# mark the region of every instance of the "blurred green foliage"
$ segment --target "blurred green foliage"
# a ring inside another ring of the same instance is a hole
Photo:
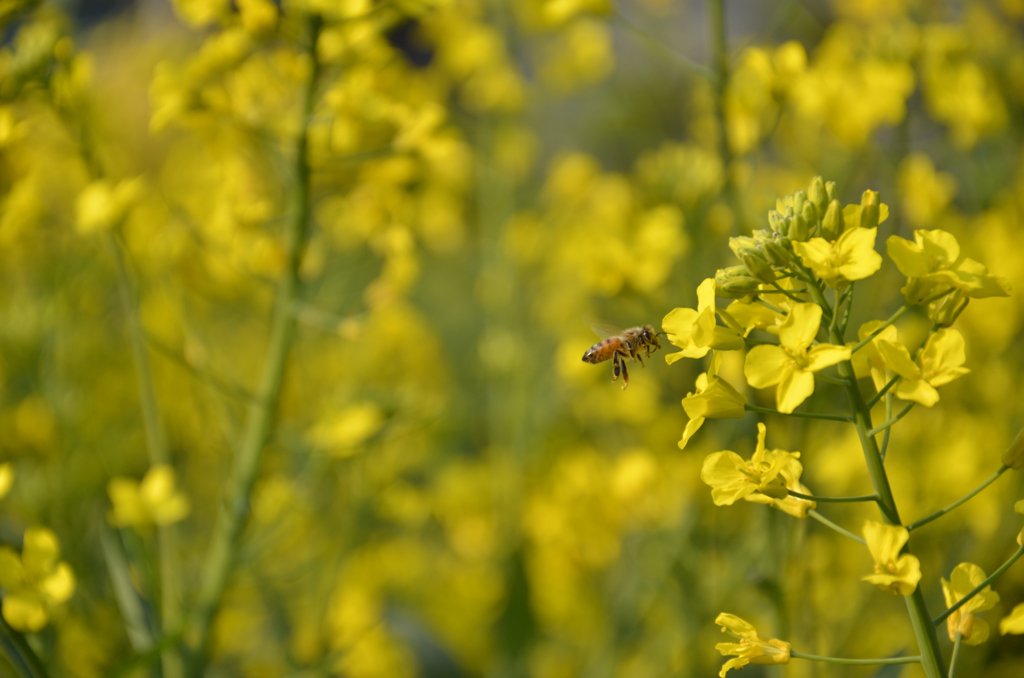
[[[733,262],[727,238],[767,227],[767,210],[818,175],[835,179],[844,204],[875,188],[892,210],[878,237],[940,227],[1016,290],[1024,289],[1024,4],[1020,0],[718,3],[584,0],[186,0],[142,2],[84,28],[57,3],[5,0],[0,15],[0,455],[15,473],[0,513],[0,540],[22,555],[26,529],[49,528],[76,580],[70,600],[46,599],[46,627],[26,634],[6,631],[4,675],[34,675],[18,658],[37,656],[52,676],[156,675],[409,677],[414,676],[707,676],[718,671],[716,615],[731,611],[806,653],[877,657],[917,651],[902,602],[858,580],[872,568],[866,549],[819,526],[748,503],[717,509],[699,475],[704,456],[719,449],[753,450],[757,417],[709,422],[684,451],[675,446],[688,419],[678,404],[707,366],[692,360],[668,367],[657,353],[621,392],[608,367],[583,364],[591,319],[654,325],[675,306],[696,307],[696,285]],[[945,387],[937,407],[914,409],[893,435],[886,464],[902,514],[913,521],[957,499],[992,473],[1021,425],[1024,295],[973,304],[959,321],[971,374]],[[1014,551],[1024,484],[1013,471],[964,507],[914,534],[914,550],[932,584],[966,559],[991,572]],[[772,425],[772,446],[802,452],[803,481],[819,495],[866,494],[871,488],[855,433],[845,424],[786,419]],[[984,645],[963,650],[962,675],[1019,676],[1024,638],[994,633]],[[860,288],[852,326],[889,316],[901,303],[903,278],[889,260]],[[1024,598],[1024,566],[1001,577],[991,626]],[[795,662],[759,675],[870,676],[878,670]],[[868,505],[830,506],[831,519],[854,528],[876,515]],[[846,404],[840,389],[821,383],[808,405],[815,412]],[[912,346],[931,321],[911,312],[898,325]],[[741,385],[742,356],[726,356],[719,373]],[[773,407],[773,389],[744,393],[750,402]],[[923,591],[933,611],[944,607],[941,589]],[[725,41],[714,18],[724,4]]]

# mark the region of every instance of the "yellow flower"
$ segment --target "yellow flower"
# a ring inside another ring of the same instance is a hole
[[[739,393],[728,383],[717,376],[722,360],[722,354],[718,352],[713,354],[711,366],[707,372],[700,375],[696,381],[696,392],[688,394],[682,401],[682,406],[690,419],[678,444],[679,449],[684,449],[690,439],[702,425],[706,418],[742,418],[745,414],[746,397]]]
[[[792,246],[803,262],[808,267],[831,288],[843,287],[847,282],[866,278],[877,272],[881,265],[882,257],[873,249],[878,228],[849,228],[834,243],[820,237],[812,238],[806,242],[794,242]]]
[[[112,500],[113,508],[110,520],[113,525],[120,527],[131,526],[138,529],[154,525],[168,525],[180,521],[190,513],[190,504],[188,498],[176,489],[175,473],[170,466],[161,465],[151,468],[140,482],[130,478],[118,477],[112,479],[108,485],[108,493]]]
[[[888,366],[902,377],[895,389],[895,395],[904,400],[908,400],[930,407],[940,399],[936,387],[946,384],[969,372],[968,368],[961,367],[966,358],[963,337],[958,331],[951,329],[943,329],[933,334],[927,341],[916,362],[912,361],[908,350],[901,344],[886,340],[878,341],[878,348]]]
[[[672,344],[682,349],[682,351],[666,355],[667,364],[671,364],[684,357],[697,358],[705,356],[709,350],[739,350],[744,344],[742,337],[735,330],[717,325],[715,317],[715,279],[705,279],[698,288],[698,309],[676,308],[663,318],[663,328]]]
[[[816,304],[793,304],[792,311],[779,328],[780,346],[762,345],[754,347],[747,355],[744,368],[744,373],[750,385],[756,388],[765,388],[777,384],[777,406],[780,412],[789,413],[813,393],[814,387],[813,373],[851,357],[850,347],[827,344],[811,345],[819,329],[822,311]]]
[[[759,422],[757,445],[754,455],[748,462],[732,451],[719,451],[708,456],[703,463],[701,479],[712,488],[712,499],[717,506],[731,505],[739,499],[766,504],[779,508],[796,517],[804,518],[808,509],[815,507],[813,502],[788,496],[788,489],[804,493],[809,490],[798,482],[803,469],[798,460],[799,452],[792,453],[781,450],[765,450],[766,426]]]
[[[0,499],[6,496],[10,490],[14,482],[15,474],[12,463],[6,463],[0,464]]]
[[[20,631],[37,631],[46,625],[53,608],[69,599],[74,592],[75,582],[72,570],[66,562],[59,561],[60,544],[53,532],[44,527],[36,527],[25,530],[22,553],[20,557],[9,547],[0,547],[0,586],[5,589],[2,606],[3,617],[11,626]]]
[[[105,180],[97,180],[85,187],[76,199],[76,227],[79,233],[86,234],[107,230],[117,227],[125,218],[141,193],[142,184],[140,179],[122,180],[115,186]]]
[[[902,290],[908,302],[917,303],[951,288],[959,289],[971,297],[980,298],[996,296],[1009,296],[1009,287],[1005,280],[989,274],[986,267],[978,262],[961,256],[960,248],[954,236],[942,230],[915,230],[914,242],[895,236],[890,236],[887,241],[887,252],[902,274],[908,277],[907,284]]]
[[[328,449],[335,455],[345,457],[354,455],[360,450],[359,446],[378,432],[386,422],[385,414],[377,404],[369,402],[350,405],[314,426],[308,436],[314,445]]]
[[[1002,619],[999,626],[1001,635],[1012,634],[1024,634],[1024,602],[1014,607],[1010,614]]]
[[[957,633],[962,635],[964,642],[970,645],[977,645],[985,641],[989,635],[989,625],[984,620],[975,618],[974,613],[990,610],[999,602],[1000,597],[989,585],[982,590],[947,618],[947,626],[950,639],[954,640]],[[976,565],[965,562],[960,564],[952,571],[950,581],[941,578],[942,586],[947,608],[957,603],[987,578],[984,571]]]
[[[721,613],[714,622],[722,627],[722,632],[729,633],[739,639],[740,643],[718,643],[715,648],[724,656],[736,655],[736,658],[728,660],[719,672],[719,678],[724,678],[731,669],[739,669],[751,663],[756,664],[777,665],[789,663],[790,658],[791,644],[777,639],[760,636],[752,624],[731,614]]]
[[[883,590],[902,595],[910,595],[916,588],[921,576],[919,560],[911,554],[900,555],[900,551],[909,539],[909,531],[904,527],[888,525],[872,521],[866,521],[862,531],[874,561],[875,574],[866,576],[861,579],[877,585]]]
[[[899,346],[897,328],[891,324],[851,357],[856,377],[860,378],[870,375],[876,389],[880,391],[888,381],[890,377],[887,373],[888,366],[879,347],[880,342],[887,341]],[[874,320],[863,324],[858,331],[858,339],[862,341],[883,324],[881,320]]]

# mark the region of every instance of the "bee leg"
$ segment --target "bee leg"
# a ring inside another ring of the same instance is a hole
[[[622,387],[623,391],[627,388],[629,381],[628,373],[625,360],[623,359],[621,363],[622,370],[624,381]]]
[[[613,382],[618,380],[620,373],[620,362],[619,353],[615,352],[613,355]]]
[[[640,355],[639,351],[637,351],[637,358],[642,366],[645,367],[643,359]]]

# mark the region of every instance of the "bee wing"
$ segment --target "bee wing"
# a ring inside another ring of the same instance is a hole
[[[599,319],[592,319],[587,319],[587,323],[594,333],[602,339],[606,339],[613,336],[620,335],[623,333],[623,329],[612,324]]]

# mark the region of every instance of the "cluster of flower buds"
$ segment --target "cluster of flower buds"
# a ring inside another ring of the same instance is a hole
[[[756,231],[751,235],[730,238],[730,247],[743,264],[719,270],[716,274],[716,294],[721,297],[738,299],[757,292],[760,285],[773,283],[778,277],[778,269],[787,268],[796,257],[793,242],[806,242],[812,238],[820,238],[833,243],[850,227],[875,228],[881,219],[881,205],[877,191],[865,191],[859,206],[851,205],[845,209],[838,199],[835,181],[825,182],[820,176],[814,178],[806,191],[802,190],[778,200],[775,209],[768,213],[769,228]]]

